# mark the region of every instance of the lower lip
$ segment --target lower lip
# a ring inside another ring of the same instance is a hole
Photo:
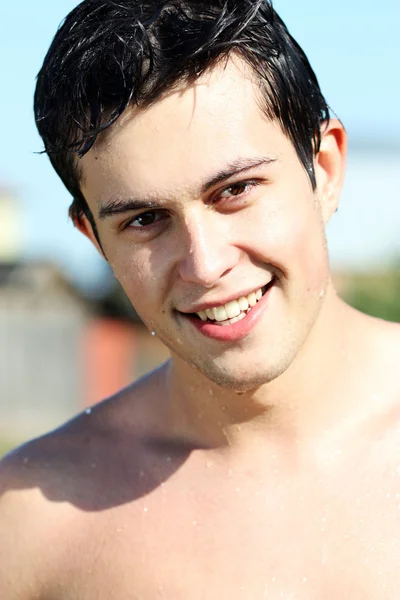
[[[238,322],[227,326],[217,325],[209,321],[205,322],[196,317],[189,315],[185,317],[204,335],[210,338],[220,341],[237,341],[247,336],[253,329],[261,318],[268,301],[271,291],[275,287],[272,283],[268,288],[262,297],[244,318]]]

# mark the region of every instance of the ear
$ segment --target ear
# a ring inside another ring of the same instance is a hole
[[[83,213],[78,216],[73,217],[74,226],[90,240],[93,244],[101,256],[105,259],[105,256],[99,241],[97,237],[94,232],[93,227],[90,221],[86,215]]]
[[[324,222],[327,223],[332,215],[338,208],[339,199],[342,188],[345,172],[347,149],[347,136],[344,128],[340,121],[333,118],[330,122],[322,126],[320,150],[315,158],[315,173],[317,185],[316,191],[321,207]]]

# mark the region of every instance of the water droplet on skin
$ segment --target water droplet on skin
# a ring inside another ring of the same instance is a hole
[[[154,331],[152,331],[151,334],[153,336],[155,336],[156,335]]]

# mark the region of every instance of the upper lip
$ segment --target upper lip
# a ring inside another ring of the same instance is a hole
[[[232,294],[223,300],[219,299],[212,300],[207,302],[203,302],[198,304],[194,304],[189,308],[178,309],[180,313],[190,314],[200,312],[209,309],[222,306],[234,300],[238,300],[239,298],[248,296],[251,293],[255,292],[260,289],[263,289],[273,281],[274,281],[274,277],[272,277],[271,281],[258,286],[259,287],[253,287],[247,291]]]

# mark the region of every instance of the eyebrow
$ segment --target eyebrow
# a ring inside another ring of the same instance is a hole
[[[234,176],[241,174],[258,167],[276,162],[276,158],[268,157],[256,158],[239,158],[227,165],[227,167],[217,172],[203,183],[201,187],[201,194],[205,194],[210,189],[218,184],[223,182]],[[98,212],[98,218],[102,220],[115,215],[144,209],[151,210],[161,208],[160,202],[156,199],[115,198],[100,204]]]

